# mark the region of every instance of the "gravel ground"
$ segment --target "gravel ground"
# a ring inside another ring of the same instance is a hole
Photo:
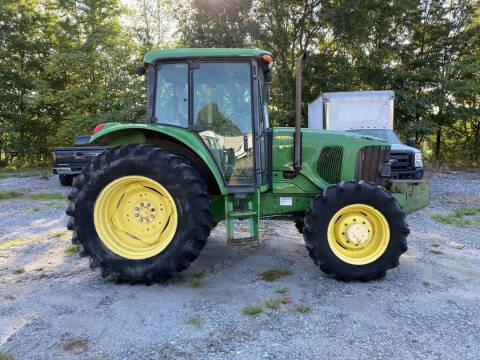
[[[408,252],[402,256],[400,266],[388,272],[386,279],[366,283],[342,283],[325,276],[309,258],[302,239],[291,222],[262,221],[260,245],[245,247],[227,246],[225,239],[225,228],[220,224],[213,232],[201,255],[184,274],[184,279],[168,285],[117,285],[102,280],[98,272],[89,269],[87,259],[66,254],[72,233],[66,231],[65,200],[29,200],[24,198],[0,201],[0,353],[13,355],[16,359],[480,359],[480,230],[478,226],[460,228],[435,222],[431,215],[480,204],[480,173],[429,173],[426,178],[431,181],[432,201],[431,206],[407,217],[411,229]],[[56,192],[66,194],[69,189],[59,186],[57,176],[45,180],[38,178],[9,178],[0,180],[0,190],[15,190],[27,193]],[[272,268],[290,269],[293,274],[272,282],[257,279],[260,272]],[[273,310],[265,307],[265,300],[275,296],[287,297],[292,301]],[[263,312],[255,316],[242,315],[242,308],[252,304],[263,305]],[[190,277],[205,272],[199,287],[191,287]],[[299,313],[298,306],[310,306],[311,312]],[[276,291],[286,287],[286,294],[279,295]]]

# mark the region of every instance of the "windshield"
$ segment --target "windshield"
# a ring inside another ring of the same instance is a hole
[[[384,129],[357,129],[353,130],[348,130],[348,131],[356,133],[358,133],[370,136],[379,138],[388,142],[392,144],[403,144],[401,140],[398,137],[392,130]]]

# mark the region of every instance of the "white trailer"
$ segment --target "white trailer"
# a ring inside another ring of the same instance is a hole
[[[315,129],[323,129],[340,131],[344,131],[354,129],[388,129],[393,130],[394,104],[394,91],[389,90],[387,91],[371,91],[349,92],[325,93],[314,101],[308,105],[308,127]]]

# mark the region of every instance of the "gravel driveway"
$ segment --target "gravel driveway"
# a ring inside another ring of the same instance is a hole
[[[33,200],[29,193],[68,193],[53,175],[47,181],[39,178],[9,178],[0,180],[0,191],[15,190],[27,195],[13,199],[0,201],[0,355],[12,355],[14,359],[480,359],[480,231],[477,214],[473,225],[463,228],[438,222],[431,218],[436,214],[446,214],[455,209],[480,206],[480,173],[427,173],[432,187],[431,206],[407,217],[410,227],[409,250],[402,256],[400,266],[388,272],[386,278],[367,283],[343,283],[327,277],[313,264],[304,246],[303,239],[292,223],[263,221],[261,227],[261,244],[248,247],[227,246],[225,238],[225,228],[220,224],[213,232],[201,255],[184,274],[167,285],[118,285],[102,280],[98,272],[90,269],[87,261],[69,248],[71,235],[66,229],[65,199]],[[272,268],[291,270],[292,274],[270,282],[259,278],[259,273]],[[255,316],[242,313],[249,304],[264,310]]]

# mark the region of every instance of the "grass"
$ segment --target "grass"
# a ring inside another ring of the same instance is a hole
[[[16,239],[8,240],[1,242],[0,243],[0,247],[6,247],[23,244],[26,240],[24,239],[18,238]]]
[[[0,360],[14,360],[14,359],[13,355],[9,354],[11,355],[6,355],[1,352],[0,353]]]
[[[0,179],[12,177],[33,177],[37,176],[39,177],[43,177],[51,175],[51,167],[36,167],[34,168],[20,168],[22,169],[6,168],[0,169]]]
[[[434,247],[439,247],[439,244],[435,243],[431,243],[431,246]]]
[[[27,194],[13,190],[9,190],[7,191],[0,191],[0,200],[5,200],[17,198],[26,198],[32,200],[64,200],[67,198],[60,193],[54,192],[56,193],[45,193]],[[40,211],[40,208],[35,208],[34,211]]]
[[[183,323],[186,323],[184,324],[192,325],[200,329],[202,328],[202,320],[199,318],[195,317],[191,317]]]
[[[14,273],[19,274],[25,273],[25,269],[23,268],[16,268],[14,271]]]
[[[289,292],[289,288],[287,287],[284,287],[280,288],[274,291],[277,293],[280,294],[285,294]]]
[[[3,200],[16,198],[22,196],[22,193],[12,190],[8,190],[10,191],[0,191],[0,200]]]
[[[244,315],[253,316],[260,314],[263,310],[262,306],[258,305],[249,305],[242,308],[242,312]]]
[[[293,274],[292,270],[286,269],[270,269],[265,271],[260,274],[260,278],[266,281],[271,282],[283,277],[288,276]]]
[[[474,217],[480,213],[480,207],[472,207],[468,208],[457,209],[445,215],[441,214],[434,214],[432,217],[435,221],[440,222],[446,225],[451,225],[464,228],[475,225],[480,225],[480,218]]]
[[[167,279],[165,283],[165,285],[169,285],[178,283],[184,281],[184,276],[182,274],[179,274],[172,276]]]
[[[431,253],[438,255],[443,255],[444,253],[440,250],[430,250]]]
[[[65,196],[63,194],[54,192],[56,193],[45,193],[27,194],[25,197],[31,200],[64,200],[65,198]]]
[[[73,244],[69,246],[68,246],[65,251],[67,255],[68,256],[72,256],[76,254],[80,251],[80,246],[78,245]]]
[[[41,209],[37,207],[33,208],[34,213],[35,212],[37,212],[41,211]]]
[[[310,306],[304,305],[300,305],[296,307],[296,311],[300,313],[310,313],[312,310]]]
[[[430,283],[427,281],[423,281],[423,285],[426,287],[430,286]]]
[[[279,308],[282,303],[283,299],[284,298],[278,297],[272,297],[264,301],[267,308],[271,309],[275,309]]]
[[[204,285],[204,281],[203,279],[207,272],[203,271],[189,276],[187,281],[189,286],[193,288],[195,288],[200,287]]]
[[[37,267],[39,268],[35,268],[34,271],[40,272],[38,271],[42,271],[45,269],[42,267]]]
[[[66,236],[66,232],[61,232],[53,234],[53,237],[58,238],[60,238],[64,236],[65,234]]]

